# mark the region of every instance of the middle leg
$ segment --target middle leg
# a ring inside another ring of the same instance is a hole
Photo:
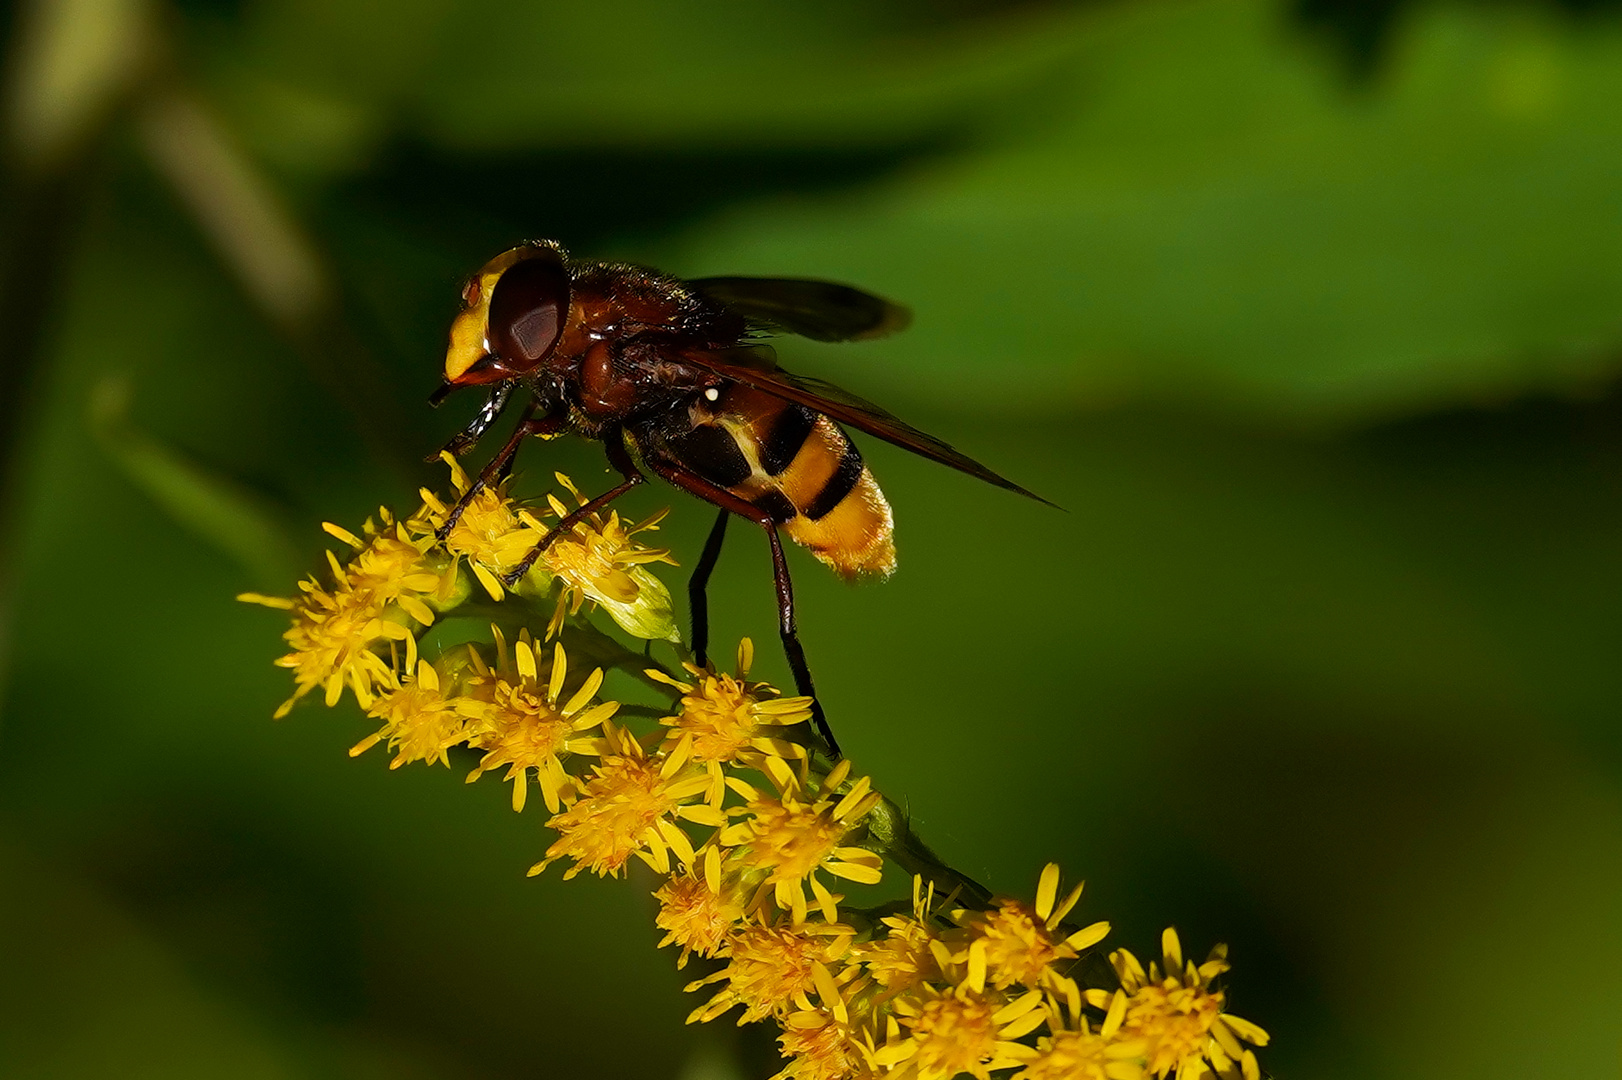
[[[645,481],[645,477],[636,467],[625,447],[619,430],[612,430],[604,433],[605,448],[610,462],[623,477],[621,483],[562,517],[502,580],[507,589],[513,588],[524,576],[543,553],[562,535],[573,528],[577,523]]]

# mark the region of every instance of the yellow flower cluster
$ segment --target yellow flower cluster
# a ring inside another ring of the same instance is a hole
[[[346,685],[377,728],[350,752],[386,745],[394,768],[415,761],[448,765],[453,751],[468,756],[470,781],[503,769],[516,811],[525,809],[531,782],[538,786],[555,836],[531,874],[561,861],[565,874],[623,875],[635,860],[659,875],[657,924],[684,967],[698,955],[712,970],[687,988],[709,994],[688,1020],[774,1021],[787,1065],[775,1080],[948,1080],[959,1075],[1016,1080],[1260,1080],[1253,1047],[1267,1044],[1266,1031],[1224,1011],[1224,948],[1199,965],[1184,961],[1176,933],[1165,931],[1162,959],[1145,968],[1124,949],[1110,955],[1118,986],[1083,986],[1078,961],[1110,931],[1105,921],[1078,927],[1066,922],[1082,895],[1079,883],[1061,895],[1059,867],[1044,868],[1033,901],[990,897],[934,861],[886,800],[845,761],[826,763],[806,747],[811,702],[748,679],[753,648],[743,641],[734,675],[685,663],[678,675],[586,637],[587,652],[670,693],[670,710],[640,735],[622,717],[619,702],[600,699],[606,670],[572,663],[559,636],[589,601],[640,637],[674,639],[668,593],[646,567],[669,556],[633,540],[659,518],[628,528],[615,516],[592,516],[550,546],[535,570],[514,588],[504,582],[548,530],[499,485],[474,495],[448,530],[450,506],[425,490],[422,509],[402,522],[383,512],[358,535],[326,526],[355,551],[346,563],[329,555],[331,584],[309,579],[296,600],[243,596],[293,613],[283,664],[294,672],[295,693],[277,715],[318,686],[333,706]],[[488,643],[456,644],[428,657],[419,636],[440,616],[475,600],[475,591],[521,621],[547,624],[539,641],[525,626],[505,632],[498,613]],[[835,889],[881,885],[886,856],[926,871],[912,877],[911,908],[862,908]],[[457,497],[471,490],[467,475],[449,458]],[[558,519],[569,511],[555,496],[548,509]]]
[[[688,988],[719,984],[721,990],[689,1020],[710,1020],[742,1005],[739,1023],[774,1017],[783,1029],[778,1042],[789,1063],[773,1080],[946,1080],[963,1074],[985,1080],[999,1072],[1015,1080],[1141,1080],[1145,1078],[1260,1080],[1256,1057],[1240,1041],[1264,1046],[1269,1036],[1254,1024],[1222,1012],[1223,996],[1209,980],[1226,966],[1219,958],[1167,980],[1127,975],[1136,963],[1124,951],[1114,955],[1122,986],[1114,990],[1084,989],[1065,971],[1109,930],[1101,922],[1067,932],[1060,925],[1081,894],[1079,886],[1058,900],[1059,868],[1051,863],[1042,873],[1035,904],[999,898],[988,911],[951,908],[915,877],[912,912],[878,919],[750,919],[737,891],[709,884],[714,872],[674,877],[658,894],[667,943],[726,960],[725,968]],[[1175,931],[1166,931],[1167,949],[1177,949]]]
[[[434,621],[434,610],[457,600],[455,575],[448,573],[444,558],[436,558],[430,541],[407,523],[395,521],[386,509],[379,512],[379,522],[367,520],[364,539],[328,522],[324,530],[356,550],[346,565],[327,552],[332,585],[324,586],[313,576],[298,584],[302,596],[291,599],[244,593],[237,599],[293,612],[293,625],[284,636],[292,650],[275,662],[294,671],[295,693],[275,712],[278,718],[286,715],[300,698],[321,686],[327,706],[336,705],[346,685],[364,708],[372,705],[380,689],[397,687],[397,645],[406,647],[405,669],[416,668],[414,622],[425,627]]]
[[[283,635],[291,650],[275,662],[294,671],[295,692],[275,713],[284,717],[301,698],[320,686],[326,706],[336,705],[347,686],[363,708],[373,709],[380,697],[405,689],[424,678],[416,653],[417,636],[441,614],[468,602],[475,581],[496,602],[508,595],[501,581],[549,531],[529,510],[513,505],[500,484],[477,493],[441,543],[435,538],[451,510],[438,496],[424,488],[420,510],[400,521],[385,509],[366,523],[361,537],[328,522],[323,529],[354,550],[347,563],[328,551],[329,586],[313,576],[299,583],[300,597],[284,598],[244,592],[239,600],[293,612],[293,626]],[[679,640],[668,589],[646,569],[651,562],[670,561],[668,551],[644,547],[634,536],[655,529],[661,516],[628,527],[612,512],[607,518],[592,514],[550,545],[516,589],[523,598],[549,598],[554,586],[559,595],[545,636],[555,639],[568,615],[577,615],[585,604],[601,605],[624,630],[644,639]],[[446,454],[457,496],[470,490],[470,480],[460,464]],[[554,496],[548,511],[560,518],[567,512]],[[567,478],[558,473],[559,483],[577,495]]]

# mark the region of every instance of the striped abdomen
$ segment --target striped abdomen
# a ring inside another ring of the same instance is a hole
[[[666,450],[684,466],[769,513],[790,537],[847,578],[867,572],[886,575],[894,571],[893,514],[856,447],[833,421],[809,408],[733,383],[713,402],[701,398],[692,405],[690,431],[667,435],[662,441]]]

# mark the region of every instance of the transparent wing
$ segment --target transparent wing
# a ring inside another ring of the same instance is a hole
[[[834,342],[873,339],[904,329],[912,320],[908,309],[852,287],[820,280],[743,277],[712,277],[687,281],[691,287],[754,322],[818,341]]]

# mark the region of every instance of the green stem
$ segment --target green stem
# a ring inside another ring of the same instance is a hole
[[[990,907],[992,893],[981,884],[949,866],[913,832],[903,811],[890,799],[884,797],[869,815],[867,823],[870,837],[879,843],[879,852],[910,874],[918,876],[935,887],[937,895],[944,896],[955,894],[958,902],[964,906],[983,910]]]

